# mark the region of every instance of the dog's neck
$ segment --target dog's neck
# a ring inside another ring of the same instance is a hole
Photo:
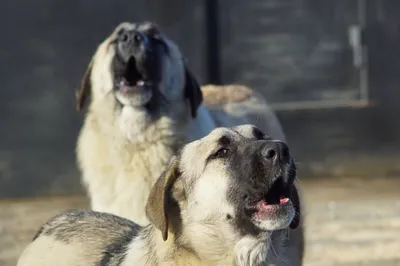
[[[186,142],[186,134],[190,119],[185,113],[185,107],[178,104],[171,110],[159,110],[152,113],[144,107],[140,108],[131,106],[116,106],[115,102],[110,106],[105,106],[101,107],[96,105],[108,103],[103,101],[98,103],[92,103],[96,106],[91,107],[91,118],[97,120],[96,124],[103,134],[120,146],[126,146],[130,148],[135,148],[131,151],[137,152],[147,148],[153,144],[161,143],[164,145],[174,148]]]
[[[204,243],[203,247],[198,246],[194,247],[187,243],[184,235],[176,236],[170,232],[167,240],[163,241],[161,232],[152,225],[149,225],[143,228],[137,239],[140,241],[135,241],[130,245],[126,259],[122,266],[131,266],[135,265],[152,266],[158,266],[162,265],[169,266],[184,266],[188,265],[197,266],[261,266],[266,265],[268,250],[270,246],[270,235],[269,233],[262,237],[252,237],[248,236],[242,237],[236,241],[232,241],[221,239],[219,240],[220,246],[213,246],[213,239],[195,234],[199,241]],[[231,245],[225,243],[231,241]],[[143,257],[142,254],[148,254]]]
[[[127,143],[138,146],[138,148],[144,143],[146,148],[151,143],[161,142],[165,145],[173,146],[177,141],[180,142],[186,138],[186,134],[187,123],[184,121],[179,121],[174,117],[170,115],[166,115],[153,117],[150,116],[147,111],[134,109],[128,106],[122,109],[118,119],[115,121],[116,125],[115,126],[125,139]]]
[[[268,251],[271,243],[270,240],[271,232],[266,232],[256,236],[251,236],[249,235],[243,236],[237,233],[232,232],[233,229],[224,221],[220,224],[216,223],[212,224],[195,224],[191,226],[185,226],[185,231],[192,231],[185,234],[191,237],[191,239],[187,239],[189,246],[193,246],[193,250],[196,250],[202,261],[210,265],[223,265],[246,266],[260,266],[266,264]],[[201,231],[202,235],[198,236]]]
[[[100,121],[96,122],[101,129],[103,137],[109,144],[109,153],[117,159],[122,163],[129,166],[133,157],[143,160],[143,164],[148,168],[148,175],[154,179],[158,177],[160,173],[160,169],[163,169],[171,157],[176,154],[179,148],[186,143],[186,133],[187,123],[184,121],[176,121],[174,115],[167,115],[155,117],[150,117],[147,111],[134,108],[129,106],[125,106],[115,115],[114,120],[107,123]],[[106,119],[98,114],[95,119]]]

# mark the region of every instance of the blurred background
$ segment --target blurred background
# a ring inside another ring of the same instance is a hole
[[[261,92],[276,111],[280,119],[293,153],[298,162],[307,208],[307,241],[305,265],[400,265],[400,118],[400,98],[397,93],[400,82],[400,0],[204,0],[200,1],[182,0],[14,0],[2,2],[0,13],[0,23],[3,27],[0,45],[0,117],[2,125],[0,131],[0,266],[15,265],[15,261],[40,224],[60,210],[86,206],[75,160],[75,144],[84,114],[75,112],[74,92],[96,47],[120,22],[148,20],[157,22],[170,38],[178,43],[201,84],[241,83]]]

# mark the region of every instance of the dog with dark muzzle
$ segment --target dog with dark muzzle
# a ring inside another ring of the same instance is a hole
[[[283,141],[274,140],[253,125],[244,125],[232,128],[217,128],[203,138],[185,145],[152,187],[146,206],[146,211],[150,224],[142,228],[129,220],[109,214],[91,211],[64,212],[52,218],[42,226],[32,243],[25,249],[18,262],[18,266],[69,265],[79,266],[83,265],[144,266],[171,265],[256,266],[272,264],[277,265],[290,265],[290,258],[280,251],[288,230],[297,228],[301,214],[301,209],[298,192],[294,182],[296,178],[296,168],[288,147]],[[281,255],[279,263],[270,258],[271,250],[277,251]]]
[[[241,85],[207,86],[200,88],[196,79],[189,69],[178,46],[161,31],[158,26],[151,22],[131,23],[124,22],[120,24],[98,47],[82,80],[82,85],[77,92],[77,106],[79,110],[83,109],[85,101],[89,95],[91,99],[77,145],[77,158],[83,181],[91,201],[91,208],[96,211],[107,212],[130,219],[142,226],[149,223],[145,210],[146,201],[152,187],[170,160],[186,142],[201,138],[218,126],[230,127],[242,124],[255,124],[276,139],[285,140],[280,124],[274,113],[262,97],[254,91]],[[292,230],[285,247],[291,255],[291,265],[301,265],[303,254],[303,228],[301,223],[297,230]]]

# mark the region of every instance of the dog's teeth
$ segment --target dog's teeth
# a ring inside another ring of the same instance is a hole
[[[144,85],[144,81],[143,80],[139,80],[137,83],[138,86],[143,86]]]

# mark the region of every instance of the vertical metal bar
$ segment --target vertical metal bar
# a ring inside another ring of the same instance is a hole
[[[206,67],[207,83],[219,84],[221,83],[220,68],[220,43],[219,39],[220,35],[219,30],[220,30],[219,19],[219,0],[205,0],[205,35],[206,41]]]
[[[362,44],[362,50],[363,64],[361,68],[360,69],[360,96],[361,100],[365,100],[368,101],[369,97],[369,86],[368,77],[369,73],[368,69],[369,65],[368,60],[368,48],[363,42]],[[358,20],[359,23],[363,32],[365,32],[365,28],[367,23],[367,5],[366,0],[358,0],[357,10]]]

